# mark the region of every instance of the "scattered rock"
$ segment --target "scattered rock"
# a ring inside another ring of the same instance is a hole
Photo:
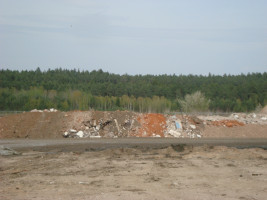
[[[48,109],[40,110],[34,109],[29,112],[56,112],[59,110],[52,108],[51,107],[48,111]]]
[[[181,133],[177,131],[173,130],[170,130],[169,133],[171,135],[174,137],[180,137],[181,135]]]
[[[195,125],[191,125],[189,126],[193,129],[196,129],[196,126]]]
[[[66,138],[69,137],[69,132],[65,132],[62,134],[64,135],[62,136]]]
[[[82,131],[78,131],[76,134],[78,137],[83,138],[84,136],[84,132]]]
[[[101,136],[99,135],[97,136],[90,136],[90,138],[101,138]]]

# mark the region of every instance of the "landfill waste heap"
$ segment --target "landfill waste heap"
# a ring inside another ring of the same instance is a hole
[[[62,112],[52,108],[43,110],[34,110],[27,112],[0,117],[0,138],[88,138],[110,138],[133,137],[156,137],[161,138],[165,137],[182,138],[199,138],[206,137],[205,133],[209,128],[214,127],[211,131],[219,131],[223,128],[234,129],[235,133],[229,136],[237,137],[235,127],[246,127],[243,132],[250,127],[256,125],[262,130],[258,137],[267,137],[264,131],[267,124],[267,113],[252,113],[248,114],[242,113],[233,113],[229,116],[207,115],[168,114],[150,113],[139,113],[127,111],[78,111]],[[223,137],[223,133],[220,133],[219,137]]]

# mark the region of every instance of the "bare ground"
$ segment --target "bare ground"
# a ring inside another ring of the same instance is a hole
[[[115,122],[101,130],[103,135],[110,131],[115,132],[123,128],[134,135],[138,135],[138,129],[131,129],[132,125],[143,127],[144,132],[149,132],[145,128],[150,126],[155,127],[149,120],[142,124],[137,122],[127,125],[134,118],[138,117],[136,113],[122,112],[78,112],[34,113],[25,113],[0,118],[0,144],[10,147],[22,152],[20,156],[0,156],[0,199],[24,199],[106,199],[179,199],[189,200],[202,199],[210,199],[265,200],[267,195],[267,151],[261,148],[252,148],[238,149],[233,147],[219,146],[214,145],[222,144],[231,146],[235,140],[239,146],[241,137],[248,142],[242,144],[244,148],[249,144],[253,147],[262,145],[266,148],[267,128],[266,120],[256,124],[249,123],[242,126],[235,126],[230,128],[226,126],[214,126],[192,118],[180,118],[183,123],[187,125],[186,130],[191,125],[195,125],[197,131],[201,131],[203,139],[188,139],[187,146],[180,143],[173,145],[175,138],[156,139],[150,144],[150,139],[139,138],[129,139],[132,143],[114,144],[128,138],[95,140],[79,139],[62,139],[62,132],[72,128],[85,128],[83,123],[93,119],[98,123],[102,119],[116,119],[120,127],[115,126]],[[205,138],[221,138],[219,143],[207,142]],[[23,140],[15,140],[15,138],[28,138]],[[121,131],[122,136],[130,136]],[[194,145],[195,141],[203,146]],[[164,124],[158,123],[163,129]],[[151,148],[152,143],[157,148]],[[203,141],[209,145],[203,145]]]
[[[260,199],[265,200],[267,192],[267,151],[260,149],[239,149],[219,146],[215,147],[209,146],[196,147],[190,146],[174,146],[162,149],[142,149],[120,148],[94,152],[64,152],[58,153],[29,151],[25,152],[20,156],[0,157],[0,199],[183,199],[187,200],[200,199],[239,199],[243,200]]]

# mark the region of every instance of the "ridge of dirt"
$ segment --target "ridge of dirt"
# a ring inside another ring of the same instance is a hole
[[[229,127],[240,126],[244,126],[245,124],[236,120],[223,120],[219,121],[211,121],[210,124],[216,126],[224,126]]]
[[[190,138],[213,137],[246,137],[267,138],[267,115],[251,113],[250,114],[240,113],[234,113],[228,117],[216,116],[201,116],[179,115],[167,115],[152,113],[138,113],[127,111],[115,111],[111,112],[105,111],[81,111],[59,112],[61,111],[51,112],[36,111],[34,112],[28,112],[0,117],[0,139],[9,138],[47,138],[78,137],[78,138],[95,137],[99,138],[102,137],[112,138],[121,137],[167,137]]]
[[[0,118],[0,139],[3,138],[62,138],[60,132],[65,129],[66,125],[66,121],[64,117],[64,113],[60,112],[49,113],[29,112],[24,113],[5,116]]]

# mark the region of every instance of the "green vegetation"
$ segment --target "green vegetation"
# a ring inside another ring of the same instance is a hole
[[[54,107],[60,110],[86,110],[90,109],[105,110],[131,110],[141,112],[189,111],[188,104],[183,104],[194,100],[196,94],[200,94],[199,99],[204,101],[199,104],[199,108],[194,107],[194,110],[200,111],[208,109],[212,111],[225,111],[246,112],[254,110],[259,106],[263,106],[267,104],[267,73],[256,73],[244,75],[244,74],[234,76],[232,75],[217,76],[213,75],[205,76],[185,75],[161,75],[157,76],[151,75],[137,75],[133,76],[112,74],[101,70],[89,72],[87,71],[55,69],[43,72],[38,68],[34,71],[20,71],[0,70],[0,110],[21,110],[42,109]]]
[[[179,103],[183,112],[204,112],[209,110],[209,106],[210,100],[206,99],[206,97],[199,91],[196,92],[192,94],[187,94],[184,99],[185,100],[178,100]]]

